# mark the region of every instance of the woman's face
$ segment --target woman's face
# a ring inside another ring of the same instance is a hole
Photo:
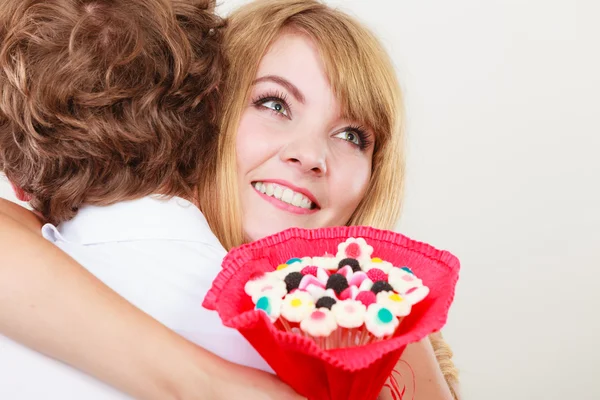
[[[261,61],[256,78],[251,89],[251,96],[241,119],[236,141],[238,179],[243,215],[243,227],[248,239],[255,240],[291,227],[314,228],[346,224],[365,194],[370,179],[374,137],[371,132],[355,122],[342,117],[340,107],[327,79],[317,48],[305,35],[284,32],[272,45]]]

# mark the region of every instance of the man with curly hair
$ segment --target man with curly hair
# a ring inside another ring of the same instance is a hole
[[[71,279],[81,278],[85,271],[62,272],[60,267],[30,278],[38,283],[36,297],[43,298],[37,319],[50,338],[65,336],[65,323],[70,326],[69,342],[97,343],[92,352],[111,352],[100,345],[106,336],[147,347],[147,360],[140,364],[123,353],[117,370],[73,351],[65,360],[104,380],[109,381],[136,398],[214,398],[205,388],[232,386],[221,384],[242,368],[210,354],[173,333],[195,332],[206,322],[201,305],[206,278],[204,263],[219,265],[225,253],[197,206],[197,194],[207,176],[203,173],[215,155],[219,86],[224,66],[221,50],[223,21],[214,13],[214,0],[3,0],[0,6],[0,171],[4,172],[22,199],[27,199],[41,220],[29,215],[22,220],[38,235],[43,220],[42,234],[131,304],[103,291],[104,303],[93,311],[117,319],[133,304],[172,330],[136,332],[113,326],[100,331],[89,328],[90,315],[83,315],[75,303],[77,291],[61,292]],[[0,335],[1,355],[0,398],[15,399],[47,398],[99,400],[127,398],[124,394],[68,366],[30,350]],[[282,385],[268,374],[248,369],[236,383],[250,388],[262,380],[263,385]],[[53,347],[27,334],[27,328],[17,322],[8,326],[7,336],[28,338],[26,345],[34,349]],[[5,318],[18,321],[24,306],[29,316],[37,315],[32,304],[4,306],[0,310]],[[147,375],[167,377],[131,387],[129,377]],[[195,387],[181,386],[173,381],[179,376],[192,374]],[[41,309],[61,303],[61,312],[48,316]],[[183,351],[199,360],[193,365],[176,355]],[[155,323],[138,312],[138,327]],[[11,229],[11,219],[4,219],[0,228]],[[79,326],[70,325],[69,321],[80,320]],[[175,342],[178,350],[169,351]]]

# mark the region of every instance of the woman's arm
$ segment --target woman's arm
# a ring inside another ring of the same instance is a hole
[[[6,215],[6,208],[0,208],[0,332],[27,346],[72,365],[140,399],[224,399],[239,398],[260,400],[277,399],[300,399],[297,395],[272,375],[230,363],[187,341],[129,303],[102,283],[67,255],[41,237],[32,219],[25,225],[16,221],[24,215]]]
[[[42,219],[37,214],[17,204],[5,199],[0,198],[0,214],[4,215],[13,219],[21,225],[22,227],[40,235],[40,230],[43,224]]]

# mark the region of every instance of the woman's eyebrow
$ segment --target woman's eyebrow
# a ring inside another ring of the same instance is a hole
[[[269,81],[280,85],[287,89],[296,99],[298,101],[303,104],[305,103],[305,98],[301,91],[293,84],[289,81],[281,76],[275,75],[267,75],[256,79],[253,81],[253,85],[257,84],[257,83]]]

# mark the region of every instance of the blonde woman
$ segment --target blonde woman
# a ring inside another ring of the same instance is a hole
[[[200,184],[199,205],[221,243],[227,249],[292,226],[311,228],[358,223],[392,230],[399,216],[404,175],[402,98],[393,68],[379,43],[359,22],[316,1],[288,0],[260,0],[240,8],[231,16],[224,44],[229,64],[223,89],[225,95],[217,155]],[[209,398],[280,399],[294,396],[286,388],[263,373],[239,367],[206,354],[134,308],[86,272],[83,268],[31,232],[39,231],[39,223],[21,210],[6,210],[0,225],[1,256],[0,285],[5,285],[13,305],[0,307],[0,331],[27,345],[65,361],[139,398]],[[451,387],[445,384],[443,372],[452,377],[451,363],[448,371],[441,371],[429,340],[409,346],[399,364],[400,382],[415,399],[450,399]],[[212,351],[201,330],[187,337]],[[85,319],[78,331],[71,331],[66,324],[76,323]],[[8,291],[8,278],[22,289]],[[255,366],[241,356],[233,362]],[[216,271],[199,263],[209,276]],[[32,304],[35,308],[21,308],[13,304]],[[70,293],[57,298],[51,292]],[[50,267],[59,273],[60,277],[48,272]],[[390,396],[386,389],[380,397]]]

